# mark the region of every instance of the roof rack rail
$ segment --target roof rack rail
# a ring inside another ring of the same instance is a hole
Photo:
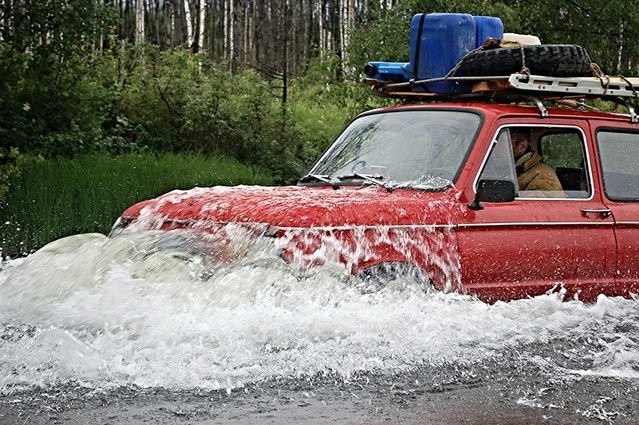
[[[571,95],[579,95],[601,97],[630,97],[639,98],[639,78],[609,77],[570,77],[566,78],[519,74],[511,74],[508,79],[508,83],[514,88],[522,90],[527,90],[558,93],[563,93]]]
[[[397,83],[367,78],[364,82],[372,86],[373,92],[376,96],[406,99],[428,100],[487,98],[496,98],[509,94],[532,94],[540,98],[555,97],[607,98],[613,100],[620,97],[631,97],[639,100],[639,78],[611,77],[558,77],[534,75],[516,73],[511,75],[501,76],[457,77],[447,77],[424,80],[414,80]],[[434,93],[423,90],[428,84],[443,81],[464,83],[468,88],[462,93]]]

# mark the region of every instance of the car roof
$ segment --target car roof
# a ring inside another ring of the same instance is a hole
[[[376,109],[365,112],[363,115],[374,113],[391,111],[412,110],[439,110],[443,109],[460,110],[464,110],[494,117],[515,116],[519,116],[540,117],[540,109],[535,105],[530,104],[508,103],[496,103],[488,101],[472,101],[468,102],[450,101],[443,102],[427,102],[405,103]],[[593,120],[600,120],[628,122],[630,118],[628,114],[599,111],[568,107],[558,106],[553,107],[547,106],[548,118],[569,118]]]

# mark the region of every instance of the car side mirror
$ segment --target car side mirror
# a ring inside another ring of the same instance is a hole
[[[483,179],[479,181],[477,188],[477,193],[474,201],[469,206],[470,209],[475,210],[479,210],[484,209],[480,202],[510,202],[514,200],[516,195],[516,190],[514,182],[510,180],[499,180]]]

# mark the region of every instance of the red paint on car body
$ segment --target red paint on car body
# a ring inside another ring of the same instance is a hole
[[[289,262],[303,269],[322,264],[327,258],[344,264],[350,273],[356,274],[380,264],[406,263],[428,273],[436,288],[473,294],[489,302],[540,295],[550,291],[563,291],[566,297],[592,301],[600,294],[627,296],[639,292],[639,199],[619,201],[608,197],[600,155],[600,131],[618,132],[631,138],[639,134],[639,125],[621,115],[556,108],[543,118],[536,107],[472,102],[454,102],[425,105],[404,105],[373,111],[359,116],[311,170],[304,185],[292,187],[218,187],[176,191],[132,206],[122,214],[122,222],[135,229],[193,229],[209,233],[228,223],[257,227],[256,234],[288,240],[282,255]],[[563,140],[573,144],[567,152],[580,150],[581,158],[564,158],[582,173],[582,186],[553,198],[519,194],[507,202],[479,202],[480,208],[470,206],[476,197],[478,181],[484,177],[505,129],[523,126],[531,128],[539,151],[545,144],[561,151]],[[447,187],[393,184],[382,174],[391,171],[409,176],[413,167],[432,160],[432,170],[453,182]],[[424,117],[424,146],[433,151],[412,164],[413,157],[421,155],[405,139],[421,137],[419,122]],[[380,153],[375,164],[354,160],[371,156],[360,145],[371,142]],[[405,170],[395,160],[381,165],[385,156],[394,156],[393,145],[409,151],[397,157],[410,164]],[[349,149],[360,151],[350,163],[338,155]],[[443,170],[447,156],[460,163]],[[393,131],[409,131],[393,137]],[[349,146],[348,137],[358,142]],[[381,133],[386,139],[376,140]]]

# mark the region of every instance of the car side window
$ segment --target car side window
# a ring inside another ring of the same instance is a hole
[[[614,131],[599,131],[597,134],[597,143],[602,166],[604,189],[605,194],[610,200],[623,201],[639,201],[639,169],[638,165],[639,151],[639,133],[635,133]]]
[[[592,193],[590,180],[584,146],[584,141],[581,133],[575,130],[557,129],[555,130],[551,129],[540,134],[538,140],[538,148],[544,159],[544,162],[550,166],[555,172],[560,182],[566,198],[588,198]]]

